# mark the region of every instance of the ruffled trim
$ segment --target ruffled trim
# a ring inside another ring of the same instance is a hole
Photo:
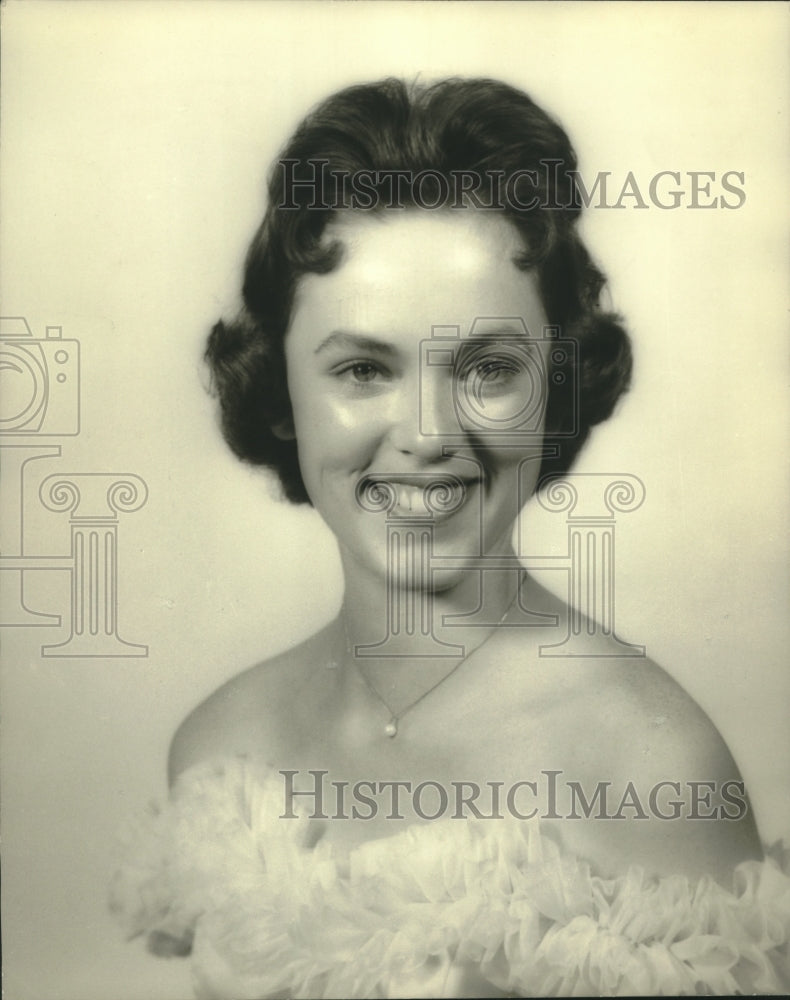
[[[534,821],[460,822],[440,820],[361,845],[345,856],[325,840],[310,848],[308,819],[281,820],[282,788],[276,779],[259,780],[240,759],[198,766],[182,776],[167,807],[154,810],[126,836],[126,860],[111,884],[111,907],[131,935],[147,934],[150,949],[159,954],[191,954],[196,995],[205,998],[324,997],[455,996],[495,989],[514,996],[663,995],[782,993],[790,982],[790,880],[773,857],[737,866],[732,893],[706,877],[693,884],[682,876],[651,878],[634,866],[617,879],[594,876],[588,864],[565,852]]]

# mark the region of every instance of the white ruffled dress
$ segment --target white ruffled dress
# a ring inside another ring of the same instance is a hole
[[[585,861],[562,851],[536,821],[435,820],[345,851],[322,839],[310,847],[311,826],[306,818],[282,820],[282,779],[236,759],[201,764],[180,776],[167,807],[153,811],[132,831],[124,863],[113,879],[110,904],[131,935],[146,934],[152,952],[174,955],[190,955],[196,997],[221,1000],[488,996],[586,996],[787,993],[790,982],[790,880],[776,860],[743,862],[735,871],[731,891],[706,876],[694,884],[682,876],[650,878],[635,866],[612,880],[597,877]]]

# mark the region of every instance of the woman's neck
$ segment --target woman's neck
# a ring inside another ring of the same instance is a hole
[[[408,590],[368,573],[344,560],[346,586],[343,604],[337,621],[335,658],[364,675],[377,691],[393,699],[392,710],[414,698],[444,675],[457,668],[480,646],[515,609],[524,572],[517,569],[481,571],[476,570],[453,573],[453,580],[436,574],[431,586]]]

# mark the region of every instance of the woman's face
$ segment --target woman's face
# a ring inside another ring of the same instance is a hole
[[[312,502],[337,537],[346,572],[355,567],[382,577],[394,569],[387,565],[386,520],[433,519],[433,554],[460,558],[482,554],[510,553],[513,522],[534,488],[540,464],[545,388],[545,315],[534,274],[519,271],[514,261],[522,246],[516,230],[503,218],[473,210],[438,212],[341,213],[328,227],[325,239],[341,241],[343,252],[339,266],[330,273],[301,278],[285,347],[289,388],[302,476]],[[436,513],[426,501],[423,486],[440,483],[442,475],[451,477],[448,508]],[[358,501],[358,491],[377,493],[390,496],[389,510],[373,512]],[[454,573],[443,574],[441,587],[451,583]]]

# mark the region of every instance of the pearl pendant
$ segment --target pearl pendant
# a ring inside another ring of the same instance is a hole
[[[390,738],[394,738],[397,734],[397,722],[395,718],[394,718],[385,725],[384,730],[385,734]]]

